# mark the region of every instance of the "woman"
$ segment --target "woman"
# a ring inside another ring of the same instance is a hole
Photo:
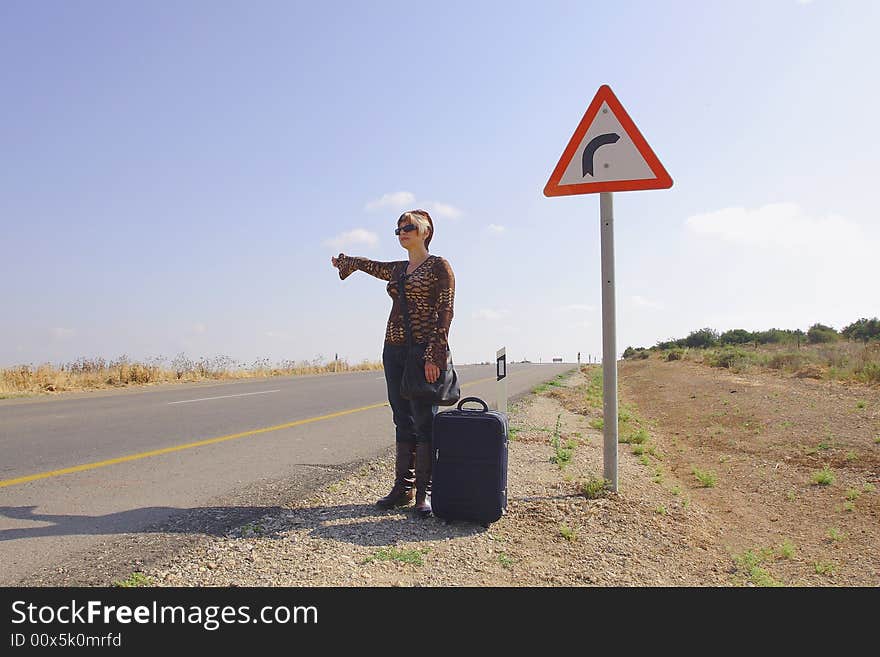
[[[437,405],[403,399],[400,395],[400,386],[407,353],[406,325],[398,288],[398,281],[402,276],[410,320],[413,344],[424,346],[425,361],[424,370],[427,382],[435,382],[446,367],[448,350],[448,334],[453,314],[455,281],[451,267],[445,258],[428,254],[428,248],[434,232],[432,219],[426,210],[412,210],[399,216],[396,231],[400,245],[408,251],[409,261],[380,262],[342,254],[330,260],[343,280],[358,269],[387,282],[387,290],[393,301],[387,325],[382,356],[389,400],[396,429],[396,455],[395,482],[389,494],[376,502],[382,508],[406,506],[415,498],[415,512],[422,517],[430,517],[431,447],[433,419],[438,410]]]

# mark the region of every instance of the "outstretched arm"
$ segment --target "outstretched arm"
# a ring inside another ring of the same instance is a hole
[[[345,280],[350,274],[356,270],[361,270],[379,279],[387,281],[391,280],[394,267],[397,263],[395,262],[380,262],[361,257],[347,256],[341,253],[337,258],[331,258],[332,264],[338,268],[340,280]]]
[[[449,262],[442,258],[438,258],[438,263],[435,271],[438,278],[436,305],[438,316],[438,322],[429,340],[429,344],[425,352],[425,362],[434,364],[441,370],[445,370],[447,365],[448,334],[453,316],[455,285],[455,278]]]

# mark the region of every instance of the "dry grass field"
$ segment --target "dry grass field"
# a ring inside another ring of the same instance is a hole
[[[843,382],[855,382],[880,385],[880,341],[862,342],[841,340],[836,342],[817,344],[773,344],[756,347],[752,345],[731,345],[708,348],[679,348],[663,349],[657,348],[633,350],[627,355],[627,360],[654,358],[667,361],[684,360],[730,370],[735,373],[748,373],[771,371],[819,380],[831,380]]]
[[[313,361],[282,361],[273,365],[266,358],[245,366],[228,357],[203,358],[194,361],[182,354],[169,361],[161,357],[143,362],[133,361],[125,356],[109,361],[101,358],[81,359],[57,366],[50,364],[17,366],[0,370],[0,398],[15,397],[140,385],[277,376],[285,376],[382,369],[382,362],[372,361],[350,364],[344,360],[324,361],[320,358]]]

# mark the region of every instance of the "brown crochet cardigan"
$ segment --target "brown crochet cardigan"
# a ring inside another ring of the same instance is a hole
[[[425,352],[425,360],[432,362],[441,370],[445,370],[447,364],[448,334],[453,316],[455,281],[453,272],[447,260],[439,256],[430,255],[405,279],[405,292],[410,318],[413,342],[428,345]],[[405,322],[396,281],[405,273],[409,261],[379,262],[360,257],[346,256],[340,252],[337,261],[340,279],[345,280],[354,270],[361,270],[379,279],[389,281],[386,289],[393,302],[386,329],[385,344],[406,345]]]

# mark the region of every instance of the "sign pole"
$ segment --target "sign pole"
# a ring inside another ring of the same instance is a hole
[[[544,195],[548,197],[600,193],[603,348],[603,400],[604,476],[611,490],[618,493],[618,414],[614,253],[613,238],[613,192],[671,188],[673,180],[608,85],[601,85],[574,132],[544,188]]]
[[[600,192],[601,251],[602,293],[603,343],[603,424],[604,446],[604,478],[610,481],[610,487],[613,492],[618,492],[618,408],[617,385],[616,339],[615,280],[613,227],[613,203],[612,192]]]

